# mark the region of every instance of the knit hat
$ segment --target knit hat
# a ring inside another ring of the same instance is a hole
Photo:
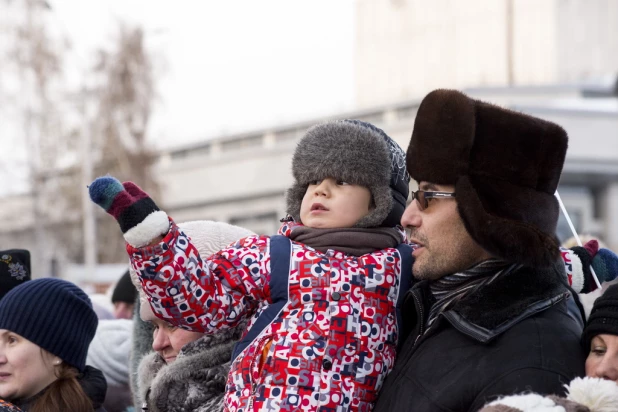
[[[586,351],[590,350],[591,341],[596,336],[600,334],[608,334],[618,336],[618,285],[612,285],[595,301],[582,335],[582,344]]]
[[[0,300],[13,288],[31,279],[30,253],[28,250],[20,249],[13,249],[9,250],[0,251]]]
[[[459,91],[451,90],[435,90],[425,97],[419,107],[406,160],[411,177],[416,180],[446,185],[454,185],[458,210],[468,233],[481,247],[495,257],[507,261],[538,267],[550,267],[559,258],[559,247],[555,233],[559,212],[559,206],[555,196],[565,157],[568,139],[565,130],[553,123],[472,99]]]
[[[120,183],[117,179],[110,176],[104,176],[96,179],[89,187],[89,193],[92,201],[96,203],[117,220],[126,242],[135,247],[143,247],[155,238],[168,232],[169,228],[169,220],[167,214],[159,209],[152,199],[140,188],[133,182]]]
[[[102,371],[107,381],[108,385],[117,386],[127,385],[129,382],[129,360],[131,349],[131,337],[133,325],[133,321],[125,319],[116,319],[112,320],[104,320],[100,321],[93,340],[89,348],[87,358],[87,364],[92,366]]]
[[[84,291],[72,283],[57,278],[45,278],[34,280],[21,284],[10,291],[0,302],[0,329],[9,330],[21,336],[61,359],[65,362],[81,371],[84,370],[88,347],[94,336],[98,322],[97,316],[93,310],[90,300]]]
[[[137,297],[137,291],[131,281],[129,270],[127,269],[125,273],[121,277],[117,283],[114,289],[111,299],[113,303],[119,302],[123,302],[131,304],[134,304]]]
[[[393,227],[398,225],[405,209],[409,190],[409,178],[405,163],[405,154],[401,147],[383,131],[370,123],[357,120],[338,120],[317,125],[309,129],[299,143],[293,156],[292,169],[295,182],[287,193],[287,211],[296,221],[300,222],[300,211],[302,200],[311,181],[335,178],[370,189],[375,207],[369,214],[358,221],[354,227]]]

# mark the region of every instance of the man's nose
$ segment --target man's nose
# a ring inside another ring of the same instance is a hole
[[[412,200],[405,210],[402,216],[401,221],[401,225],[406,228],[419,227],[421,223],[420,211],[418,207],[418,204],[416,200]]]

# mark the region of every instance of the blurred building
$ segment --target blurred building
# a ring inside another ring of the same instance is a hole
[[[357,111],[332,114],[331,118],[358,118],[380,126],[403,147],[407,148],[418,106],[425,93],[440,86],[463,89],[473,96],[556,122],[566,129],[571,137],[560,188],[560,194],[578,231],[601,237],[613,250],[618,250],[618,93],[614,72],[618,66],[618,36],[613,35],[618,23],[618,2],[607,0],[578,1],[574,0],[480,0],[463,2],[456,0],[390,0],[386,1],[356,0],[356,39],[355,68]],[[327,118],[322,117],[241,134],[222,136],[189,146],[178,147],[160,152],[153,171],[160,186],[160,204],[178,221],[209,219],[229,222],[266,234],[275,233],[285,212],[285,191],[292,183],[291,158],[295,145],[308,127]],[[33,247],[35,234],[31,195],[0,198],[0,247]],[[44,274],[72,273],[79,278],[79,270],[69,264],[63,251],[63,239],[56,236],[55,227],[69,227],[79,237],[82,228],[79,216],[72,216],[58,207],[46,228],[50,251]],[[562,216],[557,230],[561,240],[572,236]],[[608,83],[596,81],[608,73],[614,74]],[[62,196],[61,190],[45,196]],[[59,173],[47,179],[63,178]],[[98,210],[97,218],[107,218]]]
[[[308,127],[326,119],[319,118],[293,124],[213,139],[203,143],[160,152],[153,170],[160,185],[161,196],[159,202],[178,222],[200,219],[225,221],[245,227],[262,234],[274,234],[279,226],[279,219],[285,216],[285,190],[292,184],[291,156],[298,141]],[[589,88],[571,86],[491,87],[466,89],[470,95],[553,121],[563,126],[570,135],[569,147],[559,192],[579,233],[590,233],[603,239],[613,250],[618,250],[618,99],[613,84],[604,87]],[[335,114],[332,118],[355,118],[373,123],[382,128],[403,147],[407,148],[420,99],[412,99],[359,111]],[[31,198],[25,195],[0,199],[0,247],[27,247],[34,237]],[[51,221],[48,233],[55,258],[62,261],[62,245],[53,240],[53,225],[73,224],[80,230],[80,222],[72,221],[70,216],[65,216],[63,221]],[[562,216],[557,232],[562,240],[572,236]]]
[[[436,88],[465,88],[473,86],[535,85],[564,84],[614,73],[618,67],[618,2],[611,0],[476,0],[470,1],[448,0],[391,0],[385,1],[357,0],[356,19],[355,87],[357,104],[361,107],[419,97]]]

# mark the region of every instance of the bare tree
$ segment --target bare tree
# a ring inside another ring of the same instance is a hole
[[[109,48],[96,51],[97,64],[87,73],[81,91],[70,90],[63,81],[63,56],[65,41],[55,42],[48,32],[46,14],[53,13],[48,4],[40,0],[0,0],[3,4],[14,8],[19,19],[0,18],[0,40],[12,46],[0,55],[3,74],[10,65],[23,91],[12,99],[20,104],[21,127],[28,152],[28,166],[33,205],[34,226],[31,245],[23,245],[32,249],[35,260],[42,263],[34,268],[39,275],[50,275],[51,260],[58,259],[78,263],[84,262],[84,234],[82,223],[85,212],[82,196],[86,189],[83,183],[83,152],[79,145],[87,139],[92,162],[88,167],[94,176],[110,173],[123,180],[133,180],[153,194],[158,189],[150,171],[155,156],[146,141],[155,95],[152,61],[144,46],[144,32],[140,29],[120,25],[115,43]],[[97,212],[97,260],[102,263],[117,263],[127,259],[116,223]]]
[[[95,87],[83,92],[87,105],[94,107],[90,130],[92,137],[93,176],[111,174],[122,180],[131,180],[156,195],[157,187],[150,169],[154,160],[154,152],[150,150],[146,139],[155,96],[152,61],[144,46],[144,32],[139,28],[131,28],[120,24],[116,44],[112,50],[98,50],[98,61],[92,72],[95,79]],[[97,251],[97,261],[103,263],[115,263],[126,260],[126,252],[116,224],[110,218],[99,218],[96,225]],[[82,249],[74,248],[81,252],[70,257],[76,261],[83,261]],[[69,179],[65,184],[75,186],[76,179]],[[78,204],[80,194],[76,193],[72,201]],[[76,191],[65,186],[63,192],[68,193]],[[86,189],[78,185],[80,190]]]
[[[44,263],[49,259],[49,248],[47,237],[48,210],[52,209],[54,203],[48,204],[44,201],[42,188],[45,178],[45,170],[51,167],[59,157],[58,152],[59,146],[54,144],[49,137],[61,134],[61,115],[58,109],[58,92],[62,74],[62,45],[53,41],[46,30],[45,15],[49,10],[47,3],[39,0],[25,0],[14,2],[5,0],[6,12],[12,20],[3,22],[3,38],[10,46],[4,50],[3,63],[7,76],[17,78],[20,85],[18,95],[13,97],[19,109],[23,133],[21,137],[27,148],[26,158],[29,184],[33,199],[33,235],[34,267],[37,274],[48,274],[48,269]]]

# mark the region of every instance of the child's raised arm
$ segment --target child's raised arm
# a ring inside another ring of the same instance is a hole
[[[201,258],[198,251],[191,241],[165,212],[161,211],[150,197],[132,182],[121,183],[113,177],[107,176],[96,179],[89,187],[91,199],[117,219],[124,236],[132,267],[137,273],[154,313],[159,317],[175,325],[198,332],[211,333],[220,328],[234,326],[256,308],[258,301],[269,299],[265,287],[270,279],[268,262],[261,258],[269,245],[269,237],[252,236],[241,240],[205,260]]]

